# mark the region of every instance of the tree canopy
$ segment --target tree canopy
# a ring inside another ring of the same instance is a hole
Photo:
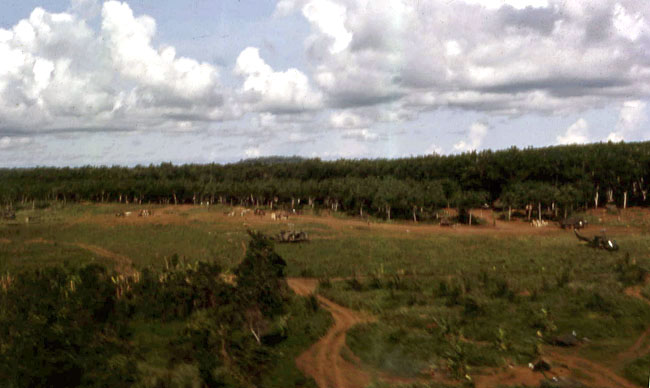
[[[650,164],[650,142],[632,143],[610,143],[519,149],[515,147],[500,151],[469,152],[457,155],[432,155],[391,160],[377,159],[323,161],[319,159],[285,158],[276,157],[250,160],[232,164],[182,165],[176,166],[166,162],[158,165],[127,167],[100,167],[5,169],[0,170],[0,201],[6,205],[40,201],[72,201],[162,203],[184,203],[217,202],[247,206],[272,206],[289,207],[310,206],[361,214],[365,212],[387,218],[418,218],[418,211],[433,210],[446,205],[459,206],[472,198],[513,207],[536,205],[570,208],[601,205],[611,201],[620,206],[646,206]]]

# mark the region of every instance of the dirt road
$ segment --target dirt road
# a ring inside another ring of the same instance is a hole
[[[119,273],[126,275],[130,275],[134,273],[133,265],[131,259],[123,255],[115,253],[101,247],[94,245],[82,243],[69,243],[69,244],[91,252],[97,255],[113,260],[115,263],[115,270]]]
[[[115,262],[115,270],[119,273],[125,275],[131,275],[135,272],[132,261],[129,257],[113,252],[99,246],[84,243],[74,242],[59,242],[64,245],[73,246],[88,251],[94,254],[111,260]],[[56,242],[51,240],[47,240],[42,238],[36,238],[34,239],[28,240],[24,243],[31,244],[55,244]]]
[[[361,313],[343,307],[325,298],[318,296],[319,303],[331,313],[334,320],[334,324],[323,338],[298,357],[296,361],[298,368],[306,374],[314,379],[320,388],[364,388],[371,382],[371,375],[359,366],[344,359],[340,354],[345,345],[346,332],[354,325],[372,320],[372,318]],[[313,279],[292,278],[288,280],[288,284],[297,294],[305,296],[311,294],[316,288],[317,280]]]

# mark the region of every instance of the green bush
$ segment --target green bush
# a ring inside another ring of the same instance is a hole
[[[53,267],[18,273],[10,287],[0,293],[0,379],[13,387],[78,386],[90,387],[100,384],[116,387],[128,386],[135,380],[135,368],[128,341],[130,336],[126,323],[126,317],[121,314],[116,296],[116,286],[111,280],[111,275],[105,268],[95,264],[82,267]]]

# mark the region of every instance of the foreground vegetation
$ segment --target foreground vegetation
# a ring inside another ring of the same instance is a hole
[[[361,222],[355,218],[302,215],[280,223],[251,215],[229,217],[230,206],[153,206],[154,216],[118,218],[113,213],[136,210],[143,206],[106,204],[59,204],[33,210],[28,207],[17,212],[17,219],[35,217],[33,222],[0,221],[0,272],[3,276],[0,348],[0,376],[15,386],[45,386],[50,379],[65,379],[82,385],[139,386],[314,386],[294,366],[293,359],[325,332],[331,320],[314,299],[298,298],[287,291],[282,275],[320,278],[319,293],[341,305],[371,313],[377,320],[352,328],[346,339],[351,352],[372,369],[422,385],[433,384],[434,376],[448,376],[451,386],[476,381],[485,374],[536,361],[540,356],[551,359],[561,349],[554,344],[556,337],[576,333],[580,344],[565,351],[572,356],[596,362],[641,385],[645,384],[649,340],[629,351],[648,327],[650,286],[644,282],[650,265],[647,211],[631,208],[619,215],[603,212],[586,215],[592,226],[582,233],[591,235],[606,227],[622,248],[619,252],[607,252],[580,245],[571,232],[551,226],[542,231],[520,221],[501,222],[496,226],[448,228],[412,223]],[[309,231],[310,243],[269,246],[266,240],[251,239],[246,230],[252,227],[271,236],[286,227]],[[138,281],[116,277],[120,259],[128,259],[140,273]],[[577,379],[588,375],[590,368],[574,369]],[[46,360],[53,361],[52,368],[35,367]],[[639,292],[635,298],[629,292],[634,286]],[[286,268],[273,252],[277,252],[286,262]]]
[[[285,261],[274,252],[271,243],[259,234],[252,234],[245,259],[235,268],[236,283],[230,282],[218,264],[206,262],[189,263],[174,256],[161,268],[147,268],[129,275],[119,274],[97,263],[56,265],[4,274],[0,279],[0,379],[3,387],[48,387],[53,386],[114,387],[238,387],[261,386],[269,387],[314,386],[295,367],[292,359],[325,332],[330,318],[313,300],[300,298],[289,292],[284,277]]]
[[[356,327],[348,334],[348,344],[353,352],[370,365],[403,377],[416,377],[449,372],[456,378],[481,374],[488,368],[531,363],[547,353],[545,346],[554,344],[556,337],[576,332],[578,340],[601,352],[607,347],[607,353],[597,354],[601,358],[616,365],[614,355],[628,346],[645,330],[650,319],[650,308],[646,302],[626,296],[623,292],[624,287],[644,281],[645,270],[624,257],[597,255],[589,262],[567,256],[559,266],[530,262],[530,270],[519,270],[505,262],[495,265],[475,263],[454,274],[425,276],[421,275],[377,275],[334,282],[322,280],[320,290],[322,294],[343,305],[372,312],[379,317],[377,322]]]

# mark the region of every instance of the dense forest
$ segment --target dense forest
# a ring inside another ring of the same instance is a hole
[[[391,160],[387,159],[322,161],[318,159],[284,158],[277,157],[248,160],[232,164],[187,165],[177,166],[167,163],[156,166],[55,168],[0,169],[0,202],[9,207],[47,201],[74,201],[181,204],[218,203],[256,207],[295,209],[307,206],[313,208],[386,218],[411,218],[415,220],[431,218],[439,208],[450,207],[465,209],[487,204],[504,209],[527,209],[529,218],[533,209],[541,215],[542,209],[555,217],[566,217],[573,209],[602,206],[613,203],[620,207],[646,206],[650,165],[650,142],[630,143],[609,143],[519,149],[514,147],[506,150],[473,152],[446,156],[433,155]]]

